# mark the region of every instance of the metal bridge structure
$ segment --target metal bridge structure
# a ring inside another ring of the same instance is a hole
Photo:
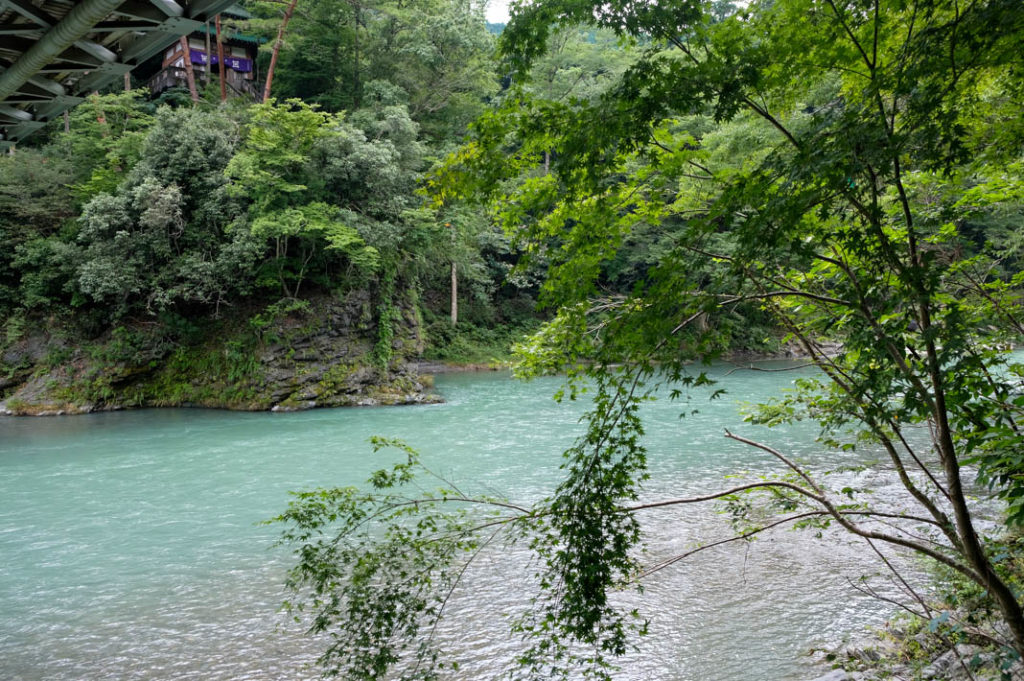
[[[88,96],[120,80],[135,67],[191,32],[200,30],[219,13],[234,4],[237,0],[0,0],[0,148],[14,145]]]

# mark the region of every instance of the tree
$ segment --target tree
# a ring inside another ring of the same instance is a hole
[[[615,83],[632,60],[636,51],[626,44],[621,44],[614,32],[606,28],[597,29],[585,26],[565,26],[552,36],[546,50],[529,72],[516,74],[523,86],[510,89],[511,93],[518,95],[529,94],[538,99],[553,102],[592,101],[601,96],[608,87]]]
[[[58,154],[51,155],[23,148],[17,154],[0,157],[0,238],[6,246],[0,258],[0,318],[19,304],[35,305],[49,300],[54,293],[49,276],[30,276],[32,283],[26,282],[24,262],[26,250],[52,236],[74,216],[74,201],[70,187],[73,177],[72,163]]]
[[[272,278],[285,297],[296,298],[314,263],[324,270],[323,258],[335,253],[342,255],[358,270],[365,272],[373,271],[378,263],[377,250],[365,244],[356,227],[344,221],[342,209],[317,200],[317,193],[309,187],[320,172],[310,164],[317,146],[339,136],[340,120],[335,116],[320,112],[298,100],[290,100],[280,105],[271,100],[253,108],[246,138],[240,150],[227,165],[225,172],[231,183],[229,190],[234,196],[246,199],[250,203],[251,232],[259,241],[272,244],[272,255],[267,265],[273,271]],[[271,283],[265,277],[261,283]]]
[[[273,47],[269,66],[268,67],[265,86],[262,101],[267,101],[270,97],[271,87],[275,68],[282,43],[284,34],[295,8],[298,0],[292,0],[289,4],[283,16],[276,40]]]
[[[278,55],[279,68],[273,84],[281,99],[296,97],[322,106],[328,111],[352,111],[378,103],[406,105],[412,116],[434,141],[446,141],[451,135],[459,135],[482,108],[482,99],[495,90],[493,39],[486,31],[481,10],[461,0],[433,0],[411,4],[386,0],[366,2],[345,0],[312,0],[296,9],[289,40]],[[254,8],[257,15],[272,16],[272,21],[256,20],[253,26],[271,36],[278,28],[279,7],[270,3],[260,3]]]
[[[648,3],[546,0],[519,5],[502,37],[502,50],[520,81],[542,55],[554,29],[593,23],[641,45],[641,55],[601,97],[590,101],[552,102],[522,96],[476,122],[473,139],[433,181],[439,202],[487,195],[525,252],[550,262],[543,298],[558,314],[524,349],[525,373],[565,370],[573,390],[588,381],[594,396],[586,433],[566,455],[564,480],[546,501],[533,508],[504,507],[445,491],[419,500],[372,493],[311,492],[283,516],[300,557],[293,584],[313,589],[314,628],[338,634],[325,670],[374,679],[396,664],[414,679],[442,670],[428,640],[420,639],[410,667],[397,641],[408,642],[442,612],[454,555],[478,548],[465,537],[501,526],[528,542],[541,559],[540,594],[518,629],[532,643],[519,661],[524,678],[571,674],[573,666],[602,679],[643,623],[616,609],[608,595],[646,572],[635,551],[642,537],[636,515],[647,507],[755,497],[776,514],[768,521],[744,527],[741,538],[789,524],[835,523],[879,547],[907,547],[954,570],[984,589],[1008,626],[1007,646],[1024,655],[1024,616],[1013,588],[979,532],[964,487],[974,473],[1007,503],[1008,523],[1024,521],[1024,437],[1020,436],[1023,402],[1013,387],[1023,373],[998,349],[1022,334],[1018,273],[1000,270],[997,246],[970,237],[969,223],[1020,210],[1021,13],[1015,0],[945,3],[868,0],[773,0],[731,14],[717,2]],[[900,509],[877,508],[855,490],[833,490],[772,444],[727,433],[779,461],[780,475],[691,498],[645,502],[640,497],[647,469],[638,406],[662,383],[680,395],[710,381],[688,362],[712,358],[728,346],[734,325],[724,313],[741,305],[762,307],[822,371],[788,399],[761,408],[752,419],[767,425],[795,418],[814,418],[840,466],[849,448],[869,446],[882,453],[906,493]],[[387,601],[351,578],[379,558],[365,545],[354,555],[348,540],[373,542],[364,521],[385,518],[396,533],[417,511],[433,532],[401,554],[416,588],[388,590]],[[603,286],[609,267],[633,232],[653,226],[671,226],[671,242],[628,291],[609,296]],[[743,126],[763,141],[734,163],[714,161],[706,147],[722,122]],[[447,503],[468,506],[479,501],[503,510],[500,518],[473,517],[443,531],[433,511]],[[345,650],[350,603],[358,603],[366,634],[349,655]],[[424,543],[440,535],[450,540],[441,556],[423,556]],[[410,608],[398,623],[387,618],[397,602]],[[403,482],[402,475],[375,479],[386,489]],[[532,169],[538,172],[524,183],[508,183]],[[330,519],[349,518],[336,536]],[[842,343],[836,355],[826,342]]]
[[[127,177],[115,190],[98,194],[83,208],[74,242],[78,252],[74,288],[84,300],[102,304],[112,319],[136,312],[151,313],[196,304],[213,305],[215,311],[232,296],[251,288],[254,267],[261,254],[259,245],[246,230],[229,228],[242,215],[242,208],[227,195],[224,170],[237,148],[237,125],[218,114],[189,109],[161,108],[141,145],[140,158]]]
[[[142,144],[153,121],[151,107],[145,102],[146,90],[138,90],[101,95],[93,94],[74,109],[70,115],[69,130],[58,137],[57,144],[67,154],[75,169],[75,190],[83,204],[100,192],[114,190],[140,158]]]

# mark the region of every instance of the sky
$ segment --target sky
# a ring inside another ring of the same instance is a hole
[[[507,23],[509,18],[508,9],[509,0],[488,0],[485,12],[487,21],[491,23]]]

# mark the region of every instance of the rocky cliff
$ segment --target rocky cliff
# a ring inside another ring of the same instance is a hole
[[[21,415],[48,415],[143,407],[192,406],[246,410],[294,410],[318,407],[404,404],[439,401],[429,390],[430,385],[405,360],[422,352],[419,321],[413,305],[401,305],[388,317],[389,331],[381,334],[380,321],[367,294],[357,291],[342,299],[324,296],[307,300],[279,302],[259,310],[245,310],[183,329],[165,321],[144,320],[119,326],[85,343],[56,323],[33,325],[33,330],[8,343],[0,355],[0,412]]]

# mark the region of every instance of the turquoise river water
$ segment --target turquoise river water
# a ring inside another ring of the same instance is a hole
[[[560,455],[579,431],[580,403],[555,404],[556,378],[522,384],[501,373],[442,375],[436,385],[446,404],[395,408],[321,410],[287,414],[183,410],[153,410],[40,419],[0,418],[0,679],[123,680],[136,679],[279,680],[315,678],[318,644],[277,611],[289,553],[274,544],[277,529],[257,524],[285,509],[289,490],[358,483],[394,455],[372,454],[366,439],[376,434],[403,438],[422,452],[427,465],[470,488],[528,502],[544,496],[558,480]],[[644,595],[622,594],[651,618],[651,633],[623,663],[622,679],[680,681],[797,680],[816,676],[805,653],[813,646],[840,643],[846,634],[883,621],[892,607],[854,592],[847,581],[880,570],[866,547],[838,534],[815,540],[809,533],[781,532],[769,538],[703,553],[650,577]],[[776,469],[762,452],[723,438],[724,427],[765,440],[818,468],[832,457],[815,446],[811,425],[764,432],[739,420],[737,402],[767,399],[789,386],[795,373],[734,372],[718,368],[729,394],[713,402],[697,395],[688,407],[665,399],[646,406],[652,474],[644,498],[661,499],[723,488],[729,473]],[[533,593],[520,555],[497,551],[481,560],[455,597],[444,639],[462,664],[456,679],[501,678],[518,644],[504,620]],[[643,519],[649,534],[647,556],[653,562],[729,532],[711,506],[659,510]],[[679,419],[682,410],[700,413]]]

